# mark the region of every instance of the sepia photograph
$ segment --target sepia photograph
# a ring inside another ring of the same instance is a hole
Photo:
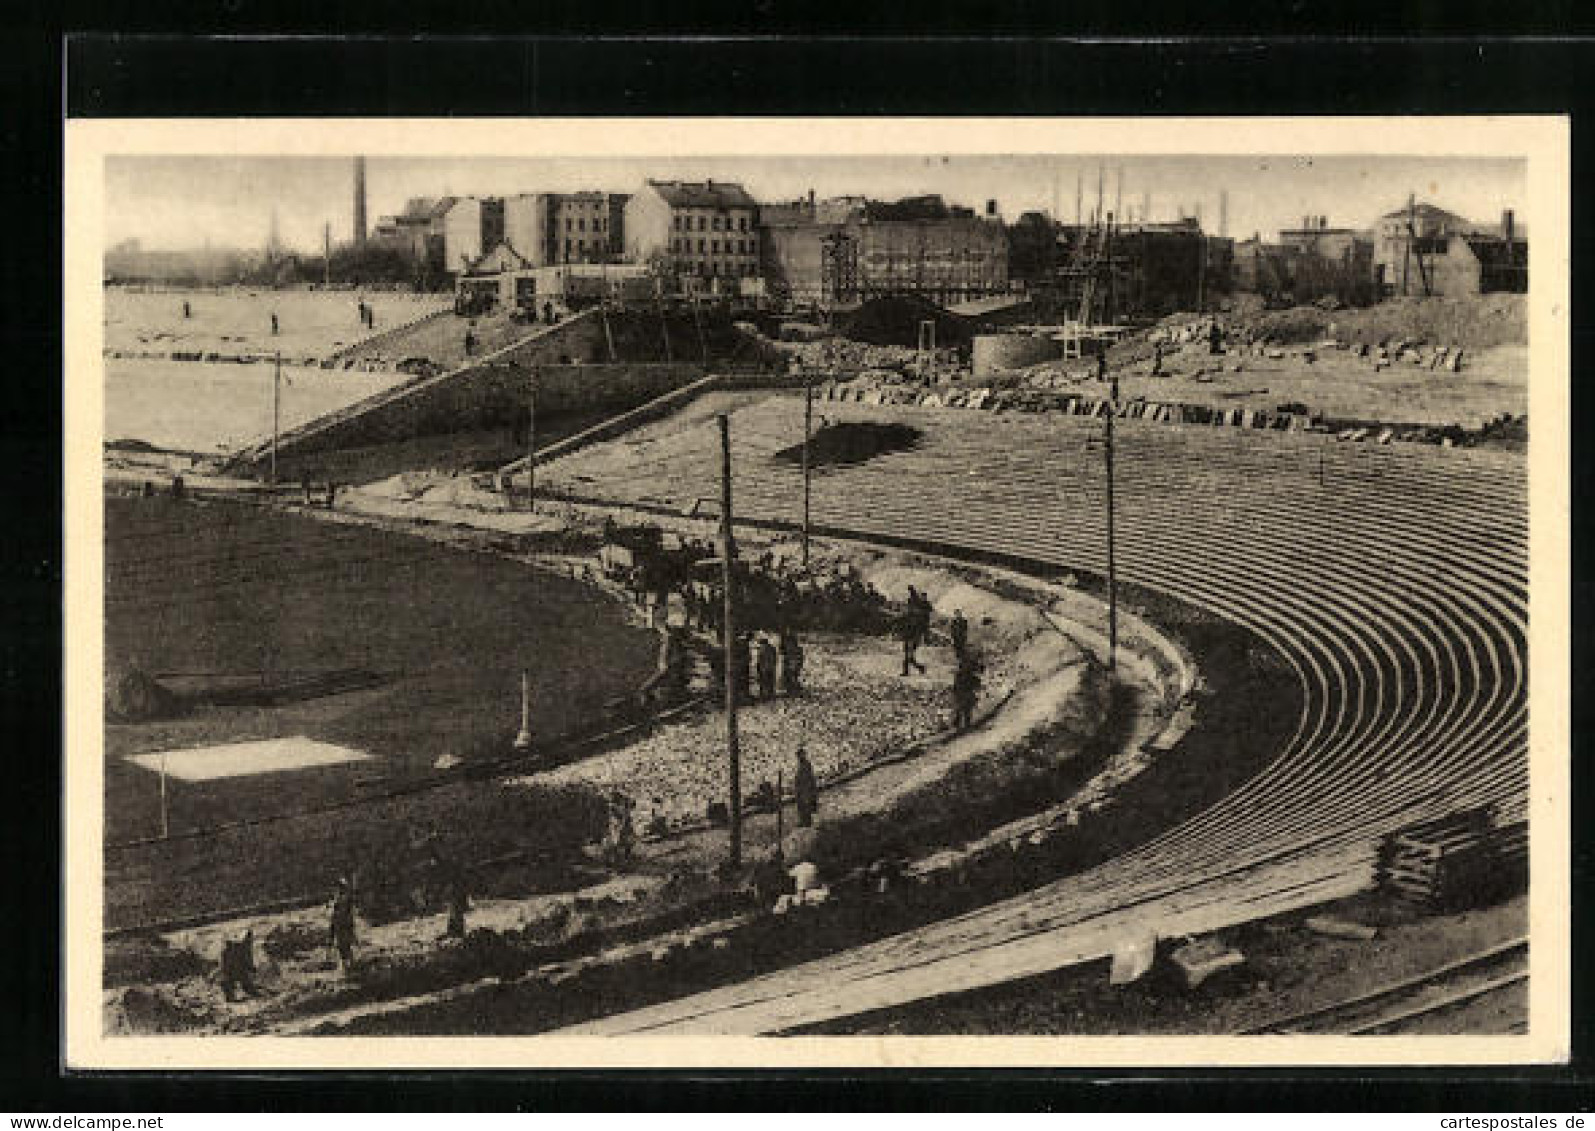
[[[67,1059],[80,1067],[346,1066],[1547,1063],[1568,1052],[1568,163],[1566,119],[997,120],[526,120],[506,121],[75,121],[67,124]]]

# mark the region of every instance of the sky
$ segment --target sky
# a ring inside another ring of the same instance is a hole
[[[1114,211],[1121,177],[1124,210],[1135,219],[1148,204],[1152,221],[1200,213],[1208,231],[1219,232],[1220,195],[1227,192],[1227,234],[1242,239],[1257,233],[1271,239],[1309,214],[1326,216],[1330,226],[1366,227],[1380,215],[1404,205],[1409,193],[1473,220],[1494,223],[1510,207],[1522,226],[1533,220],[1524,210],[1526,163],[1520,159],[1375,156],[1124,156],[1075,154],[1009,157],[960,154],[952,156],[816,157],[370,157],[367,162],[368,224],[400,210],[408,197],[580,190],[634,192],[646,178],[740,181],[761,202],[791,201],[813,190],[820,196],[859,194],[886,199],[930,193],[979,210],[994,198],[1006,220],[1037,208],[1072,221],[1078,183],[1087,217],[1095,205],[1100,168],[1105,210]],[[334,241],[348,240],[352,232],[353,157],[196,156],[110,156],[105,162],[106,244],[137,237],[146,248],[182,249],[205,244],[263,247],[276,210],[281,241],[289,248],[320,251],[324,224],[330,224]]]

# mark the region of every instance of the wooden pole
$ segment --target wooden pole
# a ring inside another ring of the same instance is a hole
[[[1106,423],[1105,459],[1106,463],[1106,532],[1108,567],[1109,611],[1109,646],[1108,671],[1116,671],[1117,634],[1117,601],[1115,540],[1114,461],[1114,423],[1119,401],[1119,378],[1115,373],[1111,379],[1111,396]]]
[[[775,787],[775,799],[777,831],[777,853],[784,858],[784,789],[783,772],[778,769]]]
[[[527,460],[528,482],[528,512],[535,512],[535,469],[537,432],[536,427],[536,408],[539,367],[533,366],[531,370],[531,377],[529,391],[529,414]]]
[[[277,461],[280,430],[280,396],[281,374],[281,356],[280,349],[276,351],[273,390],[273,417],[270,474],[271,485],[275,487],[277,483]]]
[[[161,755],[159,780],[160,788],[160,814],[161,836],[163,840],[169,837],[168,798],[167,785],[167,754],[164,750]]]
[[[734,658],[734,650],[738,645],[734,621],[735,607],[733,565],[735,550],[733,532],[730,434],[728,415],[722,413],[718,418],[721,447],[722,573],[724,595],[723,632],[725,686],[725,720],[728,779],[728,818],[729,832],[728,863],[733,869],[741,866],[741,818],[740,755],[737,722],[737,707],[741,666]]]
[[[809,367],[804,366],[804,437],[802,450],[803,502],[803,518],[801,548],[802,565],[807,568],[810,561],[811,514],[811,467],[810,448],[812,429],[813,391],[813,375]]]

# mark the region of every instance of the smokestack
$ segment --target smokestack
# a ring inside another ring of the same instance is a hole
[[[354,242],[358,245],[362,245],[366,242],[367,220],[366,160],[364,156],[357,156],[354,162],[353,217],[353,232]]]
[[[1515,231],[1515,218],[1513,209],[1505,209],[1502,215],[1502,230],[1504,238],[1510,243],[1513,240]]]
[[[1221,189],[1219,200],[1219,226],[1218,235],[1223,238],[1228,236],[1228,198],[1227,189]]]

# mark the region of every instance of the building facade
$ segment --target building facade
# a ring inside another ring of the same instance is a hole
[[[654,266],[659,273],[673,276],[686,289],[743,290],[742,281],[757,279],[760,268],[759,206],[741,185],[724,181],[689,182],[648,180],[624,205],[624,246],[629,260]]]
[[[1433,205],[1415,203],[1382,216],[1375,226],[1374,289],[1382,296],[1437,295],[1456,296],[1498,292],[1527,292],[1528,247],[1510,211],[1504,213],[1500,230],[1493,231]]]
[[[967,209],[948,208],[937,196],[887,203],[851,198],[817,202],[811,198],[761,211],[761,270],[773,297],[796,304],[847,305],[880,295],[911,292],[946,306],[1008,291],[1008,234],[1000,220],[979,218]]]

